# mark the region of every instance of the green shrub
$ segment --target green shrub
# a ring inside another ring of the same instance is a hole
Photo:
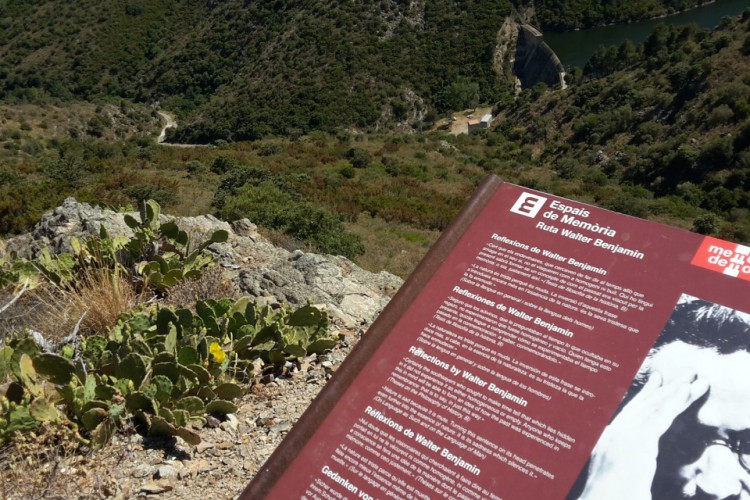
[[[210,170],[214,173],[221,175],[227,172],[231,169],[235,167],[235,162],[230,158],[223,156],[218,156],[213,162],[210,168]]]
[[[339,170],[339,172],[344,178],[351,179],[355,177],[356,173],[354,169],[351,165],[346,165]]]
[[[734,117],[734,113],[732,109],[726,104],[722,104],[711,110],[708,120],[709,124],[713,126],[716,126],[731,122]]]
[[[0,233],[19,233],[33,226],[40,218],[44,212],[62,202],[64,198],[64,187],[56,181],[47,180],[43,182],[26,181],[12,182],[4,186],[0,184]]]
[[[562,158],[555,166],[555,170],[561,178],[566,179],[573,179],[579,176],[582,167],[581,163],[577,160],[573,158]]]
[[[150,199],[157,201],[160,205],[167,206],[173,205],[176,201],[177,197],[175,191],[169,187],[151,184],[136,184],[138,185],[131,186],[124,190],[125,194],[133,199],[138,205]]]
[[[189,175],[189,176],[194,177],[199,176],[203,174],[208,172],[209,169],[199,160],[193,160],[186,163],[185,168]]]
[[[700,234],[709,235],[715,234],[718,230],[719,226],[719,222],[716,216],[713,214],[708,213],[698,217],[694,220],[692,230]]]
[[[225,200],[229,196],[235,195],[238,189],[247,185],[256,186],[264,182],[270,181],[272,177],[271,173],[261,168],[241,166],[235,166],[224,176],[214,196],[213,205],[220,210],[224,207]]]
[[[261,147],[258,153],[261,156],[270,156],[278,154],[282,152],[282,148],[280,144],[274,143],[264,143]]]
[[[358,148],[351,148],[347,151],[346,156],[354,168],[366,168],[370,166],[372,161],[370,154],[366,151],[362,149]]]
[[[339,254],[351,258],[364,253],[364,247],[359,237],[345,231],[343,224],[337,216],[326,210],[310,203],[298,201],[271,182],[266,181],[257,186],[247,185],[237,190],[236,195],[227,197],[221,213],[223,219],[233,220],[246,217],[255,223],[268,228],[278,230],[305,242],[317,250],[326,253]]]

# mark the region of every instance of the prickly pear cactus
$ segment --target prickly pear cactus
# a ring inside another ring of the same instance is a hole
[[[2,402],[0,413],[0,442],[11,438],[15,432],[32,432],[45,422],[67,419],[77,425],[80,440],[95,448],[105,445],[120,425],[130,419],[143,434],[179,436],[192,445],[201,441],[194,429],[205,424],[207,414],[224,415],[238,411],[235,403],[257,375],[254,370],[260,359],[264,363],[282,362],[333,348],[335,341],[329,332],[327,314],[311,306],[293,310],[283,307],[277,310],[261,306],[246,298],[235,301],[228,299],[197,302],[195,314],[187,309],[159,308],[125,314],[107,336],[95,335],[81,340],[80,354],[74,361],[62,355],[41,352],[32,340],[21,335],[11,340],[0,351],[0,382]]]

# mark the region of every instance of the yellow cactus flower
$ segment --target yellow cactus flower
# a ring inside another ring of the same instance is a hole
[[[213,358],[217,363],[221,363],[225,360],[226,354],[221,348],[221,346],[216,342],[212,342],[209,347],[209,351]]]

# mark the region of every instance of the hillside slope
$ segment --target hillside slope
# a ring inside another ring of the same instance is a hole
[[[739,18],[729,19],[714,31],[701,30],[694,26],[660,26],[643,45],[635,46],[630,43],[598,51],[584,71],[571,74],[572,85],[565,91],[546,92],[541,87],[528,92],[517,102],[495,107],[502,115],[496,132],[526,143],[537,163],[552,169],[556,180],[544,187],[553,192],[585,197],[601,206],[638,216],[649,216],[671,220],[697,216],[699,207],[716,215],[705,215],[692,229],[712,233],[719,229],[719,215],[727,221],[719,233],[722,237],[743,241],[750,239],[750,61],[750,10]]]
[[[565,31],[609,24],[629,23],[634,21],[668,15],[707,3],[707,0],[678,0],[646,1],[618,0],[611,1],[595,0],[535,0],[534,5],[535,21],[543,30],[556,31]]]
[[[444,0],[318,3],[166,0],[116,2],[0,1],[0,99],[87,98],[106,95],[159,103],[193,122],[177,136],[194,141],[253,139],[266,134],[295,134],[314,128],[332,129],[342,126],[373,126],[380,122],[417,122],[426,118],[429,111],[462,108],[474,101],[493,101],[502,88],[491,65],[497,31],[512,7],[509,1],[468,0],[460,3]]]
[[[475,104],[483,88],[467,75],[482,65],[451,65],[471,60],[470,51],[455,55],[467,40],[435,35],[435,45],[419,45],[438,18],[448,25],[443,34],[480,15],[443,17],[424,2],[393,3],[391,14],[376,14],[385,31],[374,37],[375,45],[318,44],[325,23],[362,23],[370,6],[359,16],[325,18],[326,6],[313,21],[304,9],[281,2],[231,11],[232,3],[199,5],[191,12],[178,0],[169,3],[169,29],[157,33],[152,62],[126,69],[141,78],[121,93],[180,109],[181,139],[248,138],[279,132],[289,136],[182,150],[155,145],[161,118],[150,106],[90,92],[100,105],[52,97],[52,81],[68,86],[76,73],[51,57],[36,65],[32,40],[46,31],[20,33],[20,27],[36,25],[33,8],[49,17],[47,30],[67,30],[67,20],[55,24],[50,2],[0,2],[10,17],[0,17],[5,26],[3,51],[14,50],[17,66],[5,65],[5,97],[0,108],[0,233],[24,232],[44,213],[67,197],[124,208],[151,197],[173,212],[188,215],[212,212],[228,220],[249,217],[285,246],[347,255],[371,270],[385,269],[405,277],[488,172],[506,180],[646,218],[741,242],[750,240],[749,184],[750,104],[750,46],[747,14],[708,32],[694,27],[662,27],[643,45],[628,44],[599,51],[586,69],[571,72],[568,89],[529,88],[517,96],[499,91],[492,130],[457,137],[426,126],[431,104],[419,96],[432,92],[427,75],[453,82],[435,92],[435,103]],[[323,66],[329,53],[342,55],[344,50],[380,61],[398,61],[391,72],[351,58],[352,74],[369,83],[355,89],[346,73],[332,85],[312,86],[335,69],[343,57],[335,56],[326,70],[300,67],[305,58],[294,54],[313,54]],[[252,13],[265,22],[277,15],[278,27],[260,23],[244,37],[268,28],[268,46],[245,45],[243,50],[217,20],[240,19],[249,22]],[[206,75],[232,80],[232,85],[210,85],[190,99],[157,88],[201,75],[189,68],[210,61]],[[100,25],[91,25],[49,49],[56,54],[68,42],[125,36],[107,29],[105,8]],[[139,11],[134,3],[111,10],[144,21],[131,23],[134,33],[162,19],[146,5]],[[76,48],[85,63],[100,69],[86,74],[105,80],[118,76],[113,62]],[[255,65],[238,71],[243,51],[263,54],[264,61],[277,61],[279,74],[261,75]],[[375,133],[353,130],[351,121],[363,110],[350,104],[355,101],[373,111]],[[424,114],[424,134],[411,129],[387,130],[389,120],[411,122],[417,105]],[[189,57],[199,47],[233,54],[224,75],[222,59]],[[19,84],[7,91],[14,77],[46,71],[37,87]],[[408,58],[445,46],[445,57]],[[338,14],[352,11],[352,4],[332,4]],[[169,53],[183,51],[182,66],[169,59]],[[494,30],[491,11],[484,16],[486,32]],[[213,40],[214,49],[196,41],[201,35]],[[355,36],[342,29],[331,40]],[[397,81],[404,94],[389,94]],[[246,79],[244,71],[256,71],[256,78]],[[460,113],[465,116],[477,111],[473,106]],[[298,37],[310,33],[310,44]],[[80,4],[94,12],[94,3]],[[401,52],[382,52],[386,46]]]
[[[178,113],[184,127],[173,134],[172,140],[195,142],[256,139],[270,134],[299,135],[314,129],[334,130],[341,127],[376,128],[397,124],[420,127],[433,121],[435,114],[495,102],[513,88],[492,66],[500,27],[515,8],[526,12],[528,0],[404,0],[315,2],[215,0],[130,0],[126,1],[0,0],[0,101],[40,103],[46,101],[114,97],[159,104]],[[546,28],[569,28],[648,17],[692,5],[694,0],[607,2],[536,1],[536,21]]]

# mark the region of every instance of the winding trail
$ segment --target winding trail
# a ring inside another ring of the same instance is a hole
[[[165,146],[180,148],[208,147],[210,145],[204,144],[193,144],[171,143],[166,142],[166,133],[167,129],[176,127],[177,123],[174,116],[164,111],[157,111],[157,112],[165,122],[160,134],[157,138],[157,144]]]
[[[176,125],[176,121],[173,116],[165,112],[161,111],[156,111],[162,118],[166,122],[162,129],[157,139],[157,143],[163,144],[166,138],[166,130],[169,128],[174,128]]]

